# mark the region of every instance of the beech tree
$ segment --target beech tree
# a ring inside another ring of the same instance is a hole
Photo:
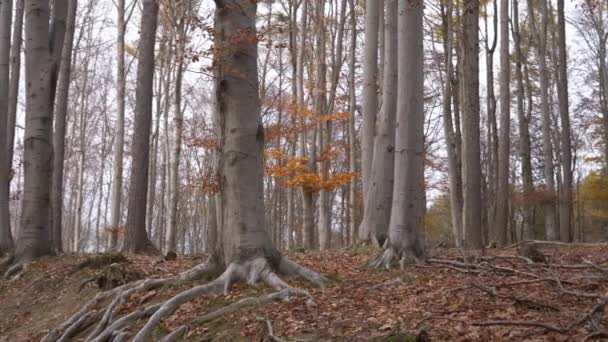
[[[16,244],[15,263],[11,271],[16,270],[38,257],[52,253],[50,238],[49,216],[50,212],[50,189],[48,181],[51,177],[52,169],[52,105],[49,101],[52,91],[52,59],[49,41],[49,30],[50,14],[48,1],[40,0],[25,0],[25,47],[28,52],[26,56],[26,123],[24,137],[24,184],[22,204],[22,217],[20,231]]]
[[[9,211],[10,183],[9,179],[10,169],[8,158],[8,149],[5,147],[8,141],[7,136],[7,129],[9,105],[10,62],[11,38],[12,8],[12,1],[2,0],[0,3],[0,147],[0,183],[0,257],[13,251],[14,245],[10,223]]]
[[[393,197],[393,192],[395,160],[395,120],[397,109],[398,59],[398,42],[397,35],[398,17],[397,0],[385,0],[386,9],[385,36],[385,54],[383,83],[382,106],[377,116],[377,133],[374,138],[373,147],[371,173],[369,177],[367,191],[367,198],[365,202],[363,219],[359,228],[359,238],[363,241],[370,241],[378,247],[382,246],[387,237]]]
[[[383,1],[379,0],[375,1],[366,1],[365,24],[365,43],[363,93],[363,117],[361,139],[361,147],[362,155],[361,160],[362,168],[361,166],[363,180],[364,206],[371,173],[371,168],[373,157],[373,143],[377,110],[378,106],[378,56],[379,14],[380,16]]]
[[[481,202],[481,176],[480,145],[479,82],[479,0],[474,0],[464,1],[462,24],[462,38],[461,42],[462,56],[462,94],[463,101],[462,106],[463,116],[462,121],[463,133],[463,162],[462,170],[463,184],[463,213],[464,245],[469,248],[481,248],[483,243],[482,237]]]
[[[388,240],[384,243],[384,251],[370,264],[374,267],[390,267],[393,262],[398,261],[401,265],[423,256],[424,250],[421,234],[425,206],[424,181],[424,94],[423,11],[424,5],[422,0],[399,1],[398,12],[398,73],[395,157],[394,182]]]
[[[123,247],[123,251],[134,253],[156,253],[157,249],[148,238],[146,230],[146,202],[148,191],[148,172],[150,151],[149,146],[151,128],[152,94],[155,56],[154,51],[158,18],[158,0],[143,0],[143,7],[140,40],[138,46],[138,59],[137,84],[135,110],[134,136],[132,150],[136,151],[133,155],[131,168],[127,223],[127,230]]]
[[[511,72],[509,46],[510,48],[509,29],[509,0],[501,0],[500,3],[500,104],[500,130],[498,144],[498,170],[497,174],[498,178],[497,184],[498,184],[496,196],[496,227],[494,227],[494,240],[498,245],[502,246],[506,244],[508,240],[509,195],[510,193],[509,185],[510,147],[510,125],[511,97],[510,80]]]
[[[216,0],[216,9],[214,33],[215,52],[214,59],[215,97],[215,114],[219,124],[217,128],[220,142],[218,169],[220,186],[221,216],[222,220],[218,245],[209,263],[197,266],[175,277],[160,279],[148,279],[102,293],[99,297],[120,296],[125,293],[146,292],[176,281],[192,280],[215,274],[222,274],[211,282],[188,289],[163,302],[148,307],[140,317],[148,319],[143,327],[137,332],[132,341],[139,342],[147,341],[158,324],[185,303],[207,293],[226,291],[236,282],[265,283],[278,292],[275,296],[279,298],[291,295],[308,295],[306,291],[292,287],[281,279],[279,275],[300,277],[317,284],[322,284],[326,281],[324,277],[291,261],[279,253],[272,243],[264,214],[263,185],[263,160],[264,130],[261,119],[257,59],[257,40],[255,23],[257,4],[248,0]],[[88,337],[104,339],[105,334],[111,334],[112,325],[103,325]],[[49,332],[44,340],[53,341],[63,333],[63,327]],[[76,314],[77,319],[90,313],[90,306]]]

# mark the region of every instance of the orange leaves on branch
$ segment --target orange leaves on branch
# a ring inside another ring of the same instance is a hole
[[[321,175],[311,171],[308,165],[310,161],[309,158],[301,157],[289,157],[285,155],[281,149],[268,149],[265,154],[268,159],[274,159],[275,163],[265,168],[266,174],[274,178],[280,179],[283,185],[289,187],[297,187],[302,188],[308,192],[317,192],[321,190],[332,190],[343,185],[351,182],[355,177],[359,177],[359,173],[354,172],[350,173],[336,173],[325,179]]]

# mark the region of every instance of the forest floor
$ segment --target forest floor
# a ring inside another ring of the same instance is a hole
[[[326,275],[332,281],[322,289],[294,279],[291,284],[308,290],[314,298],[314,304],[303,298],[293,297],[288,301],[279,301],[248,307],[206,323],[192,323],[185,341],[373,341],[498,341],[506,340],[575,341],[597,338],[608,338],[608,320],[603,312],[608,300],[608,244],[590,245],[543,245],[538,248],[548,260],[534,263],[519,256],[516,248],[494,249],[464,259],[459,250],[433,249],[429,260],[400,270],[373,270],[364,266],[377,252],[368,248],[348,249],[326,252],[288,253],[292,259]],[[67,319],[99,291],[95,283],[82,284],[100,271],[93,267],[77,267],[86,257],[65,256],[58,258],[45,258],[34,263],[16,278],[0,281],[0,341],[37,341],[50,329]],[[156,329],[155,335],[160,336],[209,312],[245,297],[260,296],[274,291],[263,285],[255,286],[241,284],[234,287],[229,295],[204,296],[184,305]],[[174,275],[202,262],[204,257],[183,257],[173,261],[140,256],[127,258],[134,277],[154,277]],[[169,297],[193,284],[183,284],[149,293],[136,294],[118,308],[119,312],[126,313]],[[404,339],[407,333],[419,338]],[[272,327],[273,337],[269,334],[268,325]]]

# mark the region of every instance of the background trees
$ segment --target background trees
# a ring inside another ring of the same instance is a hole
[[[46,179],[47,161],[32,157],[33,147],[52,161],[52,219],[37,221],[52,237],[54,251],[78,252],[117,249],[143,240],[143,233],[162,252],[190,253],[213,250],[223,225],[217,150],[221,141],[214,129],[214,81],[213,6],[192,0],[158,1],[158,32],[138,29],[142,18],[149,19],[134,2],[82,1],[54,1],[55,8],[66,8],[65,14],[49,19],[48,51],[39,56],[49,57],[51,111],[42,119],[30,120],[38,96],[27,97],[27,91],[39,93],[41,86],[19,90],[23,1],[2,2],[2,60],[0,72],[1,138],[6,141],[5,179],[0,211],[3,250],[10,251],[10,235],[25,237],[33,213],[45,209],[45,189],[32,191],[33,164],[41,166],[33,179]],[[423,15],[422,115],[416,117],[416,133],[423,135],[424,184],[416,190],[423,203],[423,222],[436,222],[437,208],[449,210],[451,219],[435,237],[445,243],[473,247],[503,245],[523,239],[542,238],[569,240],[591,239],[584,232],[592,231],[580,188],[592,171],[601,175],[608,159],[608,89],[606,41],[608,9],[594,0],[572,3],[558,1],[522,2],[427,1]],[[396,124],[393,118],[407,114],[397,108],[399,67],[395,34],[394,1],[302,1],[278,0],[258,3],[259,90],[262,123],[265,127],[263,188],[264,208],[271,241],[280,248],[336,248],[370,240],[380,247],[388,234],[395,184],[404,181],[405,172],[394,173],[396,137],[413,126]],[[51,118],[53,155],[47,147],[24,143],[45,139]],[[493,67],[493,42],[500,41],[500,66]],[[25,65],[26,75],[35,75],[46,61]],[[448,195],[450,206],[434,206]],[[39,194],[35,209],[25,207]],[[479,55],[480,44],[485,42],[487,53]],[[69,44],[73,18],[73,49]],[[139,235],[134,239],[127,236],[136,229]],[[486,73],[478,85],[479,72]],[[132,208],[122,203],[128,197]]]

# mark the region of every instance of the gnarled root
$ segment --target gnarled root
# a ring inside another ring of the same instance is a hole
[[[212,293],[228,292],[231,286],[237,282],[252,284],[264,282],[278,292],[256,298],[246,298],[204,316],[195,321],[205,322],[235,311],[247,305],[261,304],[280,299],[287,299],[291,296],[305,296],[309,303],[314,303],[313,298],[306,290],[295,288],[286,283],[278,274],[289,277],[300,277],[321,286],[328,280],[320,274],[283,257],[275,270],[263,256],[249,261],[231,263],[219,277],[208,283],[196,286],[179,293],[167,300],[117,318],[114,317],[116,307],[127,301],[132,294],[138,292],[148,292],[161,287],[198,279],[216,272],[218,268],[211,266],[197,266],[174,277],[161,279],[147,279],[137,281],[100,293],[69,319],[44,337],[42,342],[55,342],[66,336],[75,336],[96,321],[99,322],[85,340],[91,342],[125,340],[129,335],[128,329],[138,320],[148,318],[145,324],[131,340],[137,342],[147,341],[150,335],[160,321],[171,315],[182,305],[200,296]],[[187,326],[183,326],[163,338],[163,341],[175,341],[187,334]],[[100,310],[95,309],[102,302],[108,303]]]

